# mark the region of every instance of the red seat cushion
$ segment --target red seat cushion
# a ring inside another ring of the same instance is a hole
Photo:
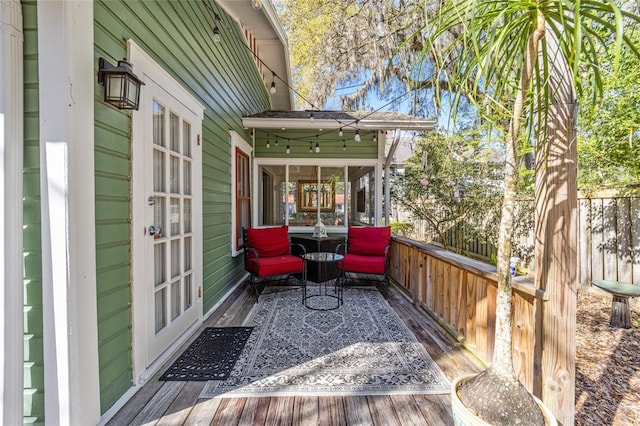
[[[288,238],[288,226],[282,226],[280,227],[258,228],[251,228],[247,229],[247,246],[256,250],[259,258],[266,258],[278,256],[290,255],[290,244]],[[249,255],[250,258],[254,257],[254,253],[250,250]]]
[[[304,262],[302,258],[288,254],[283,256],[252,258],[247,260],[247,269],[254,274],[260,277],[288,274],[302,272],[304,267]]]
[[[367,256],[385,256],[385,248],[390,245],[391,237],[391,230],[389,226],[385,227],[349,227],[348,234],[348,253],[356,255]]]
[[[378,274],[385,274],[385,256],[364,256],[352,254],[345,254],[343,260],[337,262],[337,268],[348,272]]]

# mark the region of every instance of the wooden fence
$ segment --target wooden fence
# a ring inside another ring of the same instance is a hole
[[[497,278],[495,268],[491,265],[446,251],[436,246],[401,237],[394,236],[392,243],[390,273],[392,278],[410,294],[414,303],[421,306],[441,325],[445,328],[461,343],[485,362],[491,362],[494,348],[495,324],[495,309],[497,289]],[[535,312],[543,302],[543,294],[535,289],[531,279],[521,276],[515,278],[513,284],[513,320],[512,324],[514,364],[519,379],[530,391],[540,397],[541,391],[541,381],[534,376],[534,364],[541,359],[542,348],[535,345],[536,318]]]
[[[590,194],[579,194],[578,205],[579,226],[578,231],[578,275],[579,285],[583,287],[590,285],[591,281],[599,279],[616,280],[640,285],[640,188],[612,191],[601,191]],[[462,248],[465,254],[487,262],[497,253],[497,249],[485,240],[466,237]],[[529,235],[521,235],[514,244],[524,261],[521,271],[533,276],[533,225]],[[424,223],[416,223],[412,237],[423,241],[438,243],[439,241]],[[447,232],[448,245],[453,246],[454,232]]]

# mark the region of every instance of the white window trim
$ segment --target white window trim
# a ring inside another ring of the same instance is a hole
[[[242,136],[231,129],[230,133],[231,145],[231,233],[231,249],[232,257],[235,257],[244,252],[236,249],[236,242],[238,237],[236,234],[236,207],[237,209],[236,200],[237,187],[236,170],[236,148],[238,148],[248,156],[251,162],[253,159],[253,148]],[[251,174],[255,175],[255,170],[249,165],[250,174],[249,179],[251,183],[251,195],[252,223],[257,223],[253,215],[257,208],[255,204],[256,197],[254,188],[256,188],[254,180],[252,178]]]

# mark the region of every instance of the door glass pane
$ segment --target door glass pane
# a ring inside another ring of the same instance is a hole
[[[184,223],[184,233],[189,233],[192,231],[191,210],[191,200],[189,199],[183,199],[184,207],[183,219]]]
[[[158,238],[163,236],[165,233],[165,216],[166,206],[165,208],[166,201],[166,197],[156,197],[154,208],[154,224],[153,224],[156,228],[156,235]]]
[[[296,214],[289,218],[289,226],[314,226],[318,221],[317,185],[313,185],[318,181],[318,166],[289,166],[289,185],[287,189],[290,191],[289,198],[296,206]],[[301,185],[304,181],[308,185]]]
[[[159,150],[153,150],[153,185],[154,191],[159,192],[165,192],[165,153]]]
[[[171,198],[170,203],[170,234],[173,236],[180,234],[180,199],[176,198]]]
[[[184,160],[183,162],[184,180],[184,192],[182,192],[186,195],[191,195],[191,164],[190,160]]]
[[[180,173],[179,169],[180,165],[180,158],[172,155],[170,158],[170,192],[175,194],[180,192]]]
[[[164,117],[165,107],[154,101],[153,104],[153,144],[161,146],[165,146],[164,125]]]
[[[184,240],[184,271],[186,272],[191,270],[192,264],[192,238],[190,237],[185,237]]]
[[[184,309],[185,311],[192,306],[192,275],[190,274],[184,277]]]
[[[184,148],[183,150],[183,154],[188,157],[191,157],[191,127],[190,123],[184,122],[183,123],[183,144]]]
[[[345,224],[344,219],[345,182],[344,167],[321,167],[321,184],[319,197],[322,205],[328,207],[321,209],[320,213],[322,222],[327,226],[341,226]]]
[[[171,241],[171,277],[173,278],[181,274],[180,265],[180,240],[176,239]]]
[[[180,314],[181,302],[180,294],[181,290],[180,285],[180,281],[176,281],[171,284],[171,321],[175,320]]]
[[[154,283],[156,287],[163,284],[166,280],[165,271],[166,260],[165,256],[165,243],[159,243],[154,245]]]
[[[296,210],[295,200],[290,197],[290,189],[285,183],[286,171],[285,166],[261,166],[259,171],[260,181],[257,190],[257,194],[259,198],[258,203],[261,207],[258,214],[259,221],[258,225],[278,225],[285,224],[286,218],[295,218]]]
[[[180,118],[176,114],[172,113],[170,115],[170,149],[175,152],[180,152],[180,135],[179,130]]]
[[[155,293],[155,332],[157,333],[161,330],[166,326],[166,288],[163,288]]]

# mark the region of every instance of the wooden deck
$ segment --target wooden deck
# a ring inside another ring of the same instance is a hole
[[[199,399],[199,395],[206,382],[162,382],[157,379],[174,360],[170,360],[110,421],[108,425],[319,425],[451,425],[450,395],[414,395],[352,396],[229,398]],[[388,300],[395,310],[424,345],[429,353],[450,380],[459,375],[479,371],[479,367],[453,344],[430,318],[415,306],[396,288],[390,286]],[[241,289],[209,318],[203,326],[240,326],[255,301],[255,296],[252,291]]]

